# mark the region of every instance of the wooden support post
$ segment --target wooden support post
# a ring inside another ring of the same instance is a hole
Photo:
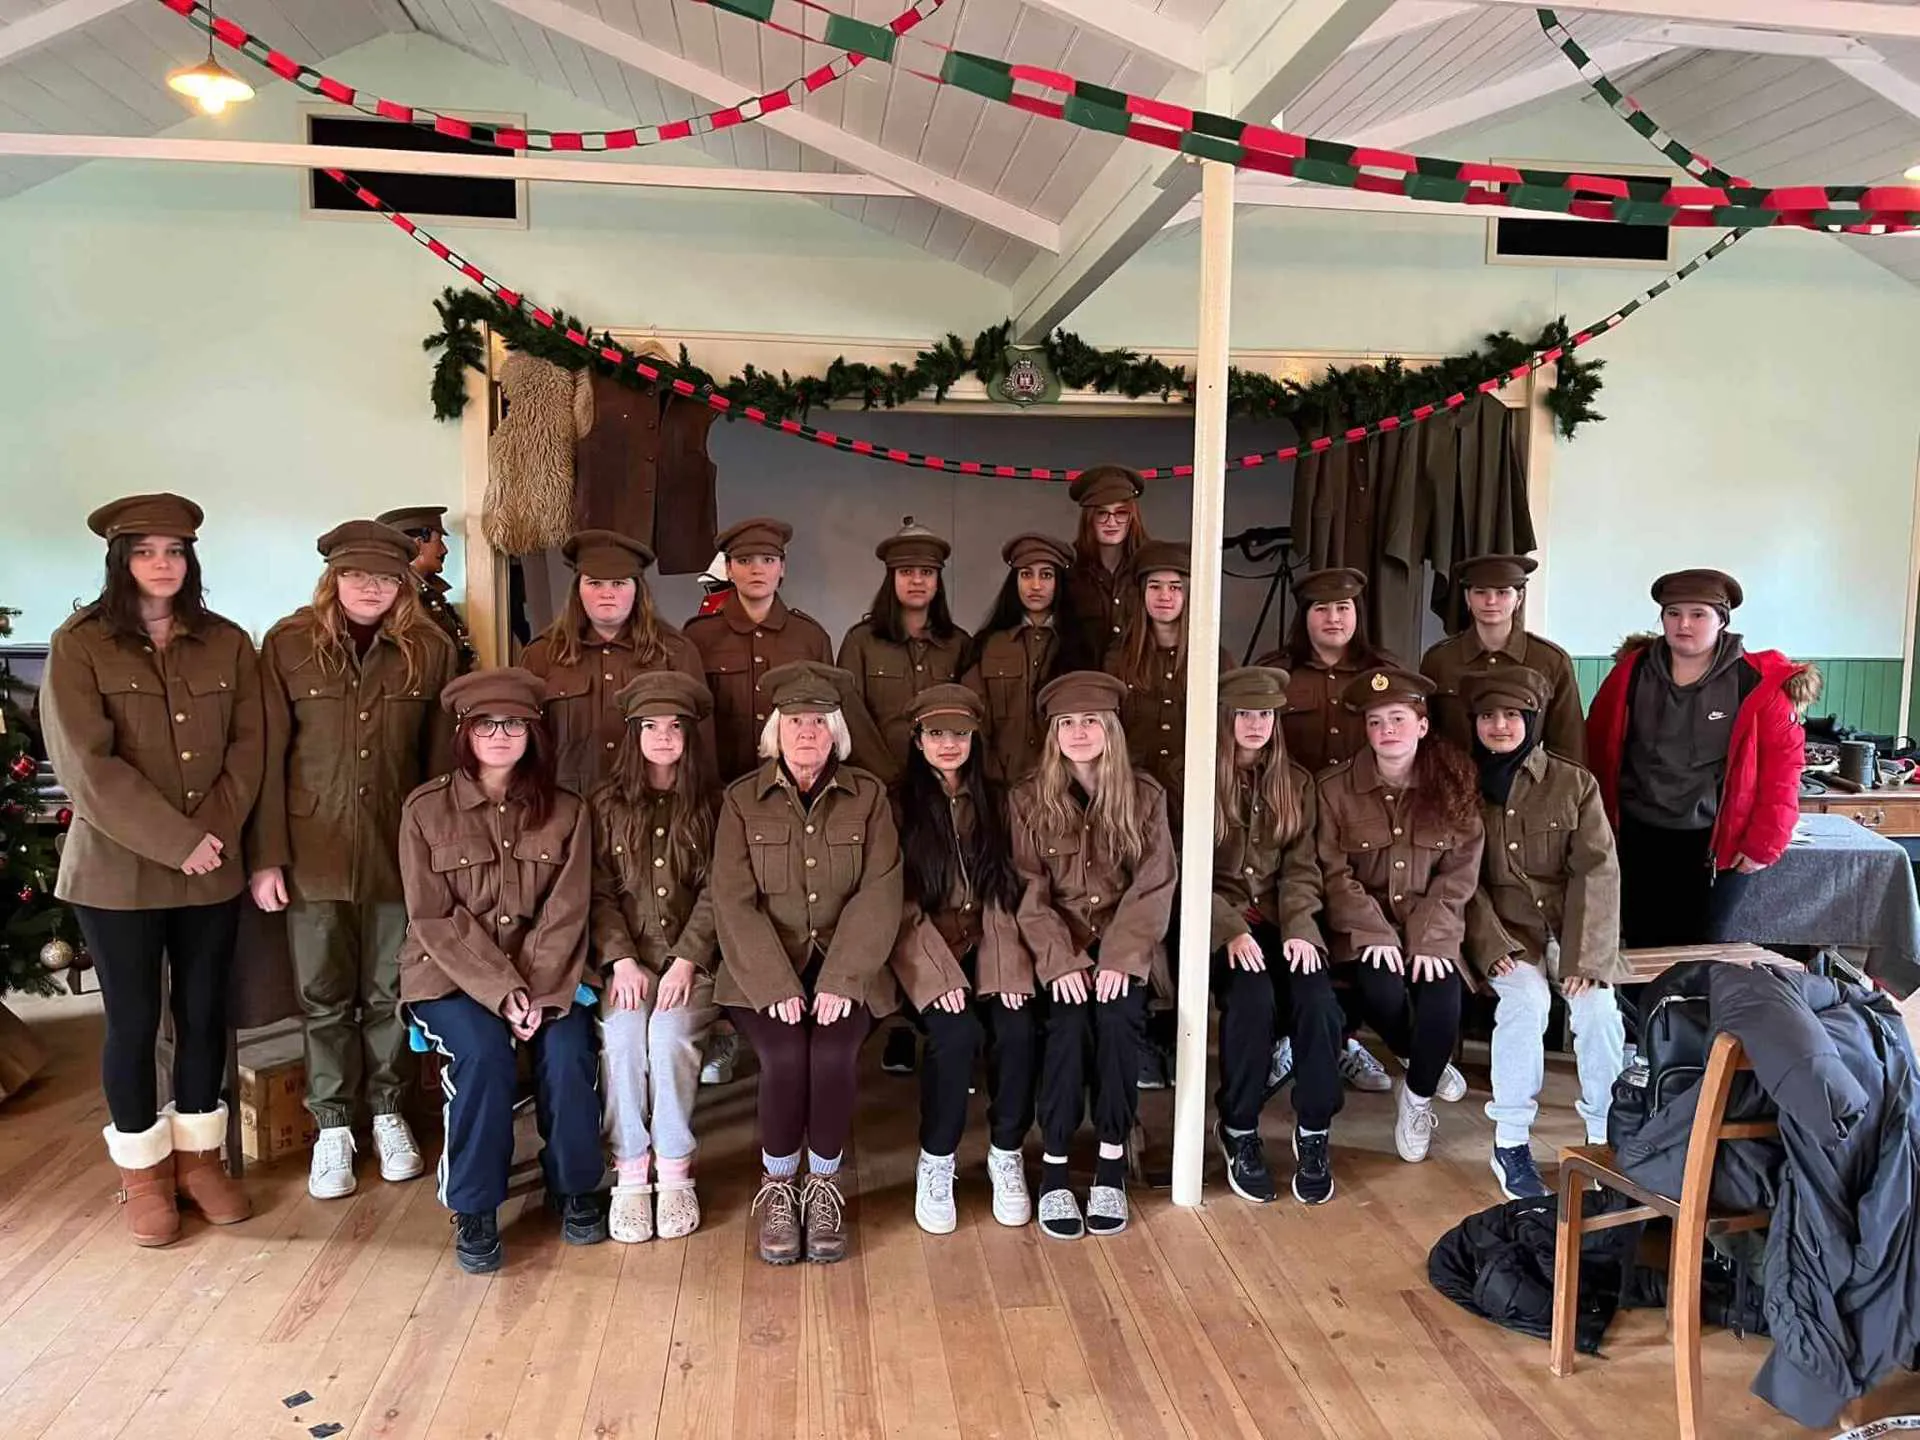
[[[1203,162],[1202,225],[1193,490],[1191,525],[1192,569],[1186,600],[1189,627],[1185,769],[1189,784],[1181,837],[1182,871],[1172,1194],[1175,1204],[1193,1207],[1201,1202],[1208,1097],[1206,1083],[1210,954],[1211,872],[1213,851],[1211,791],[1218,723],[1218,690],[1234,191],[1234,169],[1218,162]]]

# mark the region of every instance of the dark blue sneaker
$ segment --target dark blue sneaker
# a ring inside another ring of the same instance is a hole
[[[1553,1193],[1539,1174],[1528,1144],[1509,1147],[1495,1146],[1492,1151],[1490,1167],[1500,1184],[1503,1194],[1510,1200],[1548,1197]]]

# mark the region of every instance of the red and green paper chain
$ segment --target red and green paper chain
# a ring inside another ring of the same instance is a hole
[[[737,405],[708,386],[695,385],[672,366],[655,363],[624,348],[604,334],[596,336],[567,326],[523,293],[506,286],[384,201],[347,172],[330,168],[325,173],[447,265],[535,323],[563,337],[585,355],[618,368],[630,368],[650,384],[704,404],[716,412],[843,452],[910,467],[950,473],[1045,481],[1070,481],[1080,473],[1076,470],[951,459],[848,437],[788,418],[777,418],[752,405]],[[1595,341],[1726,251],[1742,237],[1739,231],[1722,237],[1693,260],[1600,321],[1572,335],[1565,345],[1537,353],[1524,363],[1436,402],[1296,446],[1228,459],[1226,469],[1239,470],[1295,460],[1421,423],[1435,415],[1459,409],[1475,395],[1492,393]],[[1193,476],[1192,464],[1172,464],[1138,471],[1147,480]]]
[[[615,151],[664,143],[751,123],[799,104],[808,96],[844,77],[878,46],[876,35],[903,36],[939,9],[947,0],[917,0],[883,26],[834,17],[842,23],[828,26],[829,37],[843,33],[859,41],[865,49],[843,52],[785,86],[727,107],[662,124],[601,131],[561,131],[498,125],[466,120],[369,94],[293,59],[230,19],[218,17],[199,0],[158,0],[161,4],[253,61],[309,93],[377,117],[404,123],[462,140],[512,151],[585,152]],[[760,18],[758,0],[698,0],[718,8]]]

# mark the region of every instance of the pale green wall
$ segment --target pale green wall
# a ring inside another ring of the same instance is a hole
[[[1657,573],[1694,564],[1725,568],[1743,579],[1748,599],[1736,620],[1754,643],[1808,655],[1898,657],[1910,599],[1905,593],[1920,406],[1920,291],[1830,238],[1798,232],[1755,234],[1585,352],[1607,362],[1599,408],[1609,417],[1558,448],[1542,537],[1551,557],[1546,592],[1551,633],[1575,654],[1609,654],[1620,637],[1655,620],[1646,586]],[[1237,229],[1232,342],[1236,346],[1455,352],[1498,327],[1528,333],[1563,313],[1574,327],[1602,318],[1659,278],[1645,269],[1487,266],[1483,220],[1268,210],[1244,215]],[[1199,240],[1192,227],[1162,238],[1100,290],[1074,321],[1090,339],[1139,345],[1192,344]],[[1422,148],[1452,157],[1648,163],[1654,153],[1602,107],[1569,99],[1505,127],[1438,139]],[[1705,247],[1698,232],[1681,232],[1684,255]]]
[[[37,640],[97,581],[98,550],[81,523],[92,504],[132,489],[179,488],[209,506],[205,557],[218,605],[258,629],[291,606],[315,573],[310,538],[341,517],[409,501],[458,501],[457,432],[430,420],[419,341],[448,272],[384,226],[302,220],[295,172],[95,164],[0,204],[0,499],[0,602],[27,606],[17,636]],[[1599,655],[1652,619],[1647,578],[1676,564],[1715,563],[1739,573],[1752,597],[1739,620],[1755,644],[1870,661],[1900,652],[1920,372],[1920,292],[1820,236],[1757,235],[1589,352],[1608,361],[1604,422],[1559,448],[1546,532],[1551,631],[1576,654]],[[449,229],[448,238],[542,297],[611,324],[929,338],[998,320],[1009,304],[1000,288],[802,200],[535,185],[531,230]],[[1233,341],[1242,346],[1451,351],[1490,329],[1599,318],[1653,279],[1643,270],[1488,267],[1478,220],[1264,211],[1239,224]],[[372,89],[446,107],[524,111],[549,126],[613,124],[574,101],[419,37],[385,39],[339,57],[330,68]],[[1091,339],[1140,347],[1192,343],[1198,242],[1190,229],[1150,245],[1070,321]],[[1643,145],[1607,114],[1567,101],[1522,122],[1428,147],[1458,155],[1643,162]],[[244,139],[295,137],[297,96],[278,85],[218,129]],[[653,159],[697,163],[693,152],[664,146]]]
[[[99,550],[83,519],[98,502],[133,490],[176,489],[208,509],[202,552],[215,606],[258,632],[302,600],[319,570],[312,539],[341,518],[407,502],[459,504],[458,428],[431,419],[421,338],[434,326],[431,298],[459,278],[386,224],[302,219],[296,170],[93,163],[0,204],[0,499],[0,602],[24,607],[15,639],[39,641],[99,582]],[[530,230],[435,227],[479,261],[549,302],[613,325],[893,337],[976,330],[1005,316],[1006,293],[980,277],[799,198],[545,185],[532,187]],[[423,37],[390,37],[338,56],[329,69],[370,89],[446,108],[526,112],[552,128],[627,124]],[[173,133],[284,141],[299,137],[298,92],[277,84],[222,125],[195,119]],[[687,147],[661,147],[651,159],[700,164]]]

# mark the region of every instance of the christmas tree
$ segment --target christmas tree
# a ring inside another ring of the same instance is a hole
[[[41,818],[42,805],[36,763],[30,751],[25,718],[8,694],[0,691],[0,993],[13,990],[55,994],[54,971],[66,967],[53,961],[70,962],[79,941],[77,924],[70,910],[52,894],[58,863],[55,839],[71,820],[71,811],[62,808],[51,825]],[[0,638],[11,633],[11,616],[20,612],[0,607]]]

